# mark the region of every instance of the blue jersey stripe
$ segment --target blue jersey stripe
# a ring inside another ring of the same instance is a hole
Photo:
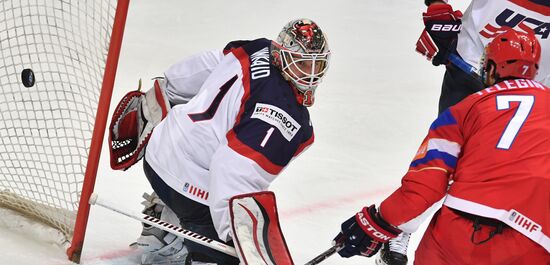
[[[438,118],[431,124],[430,129],[430,130],[434,130],[442,126],[449,125],[457,124],[457,122],[453,115],[451,113],[449,109],[446,110],[438,116]]]
[[[456,167],[457,158],[445,152],[442,152],[438,150],[429,150],[424,157],[413,161],[410,166],[411,167],[416,167],[422,164],[426,164],[433,160],[438,159],[439,159],[443,160],[446,165],[452,168]]]

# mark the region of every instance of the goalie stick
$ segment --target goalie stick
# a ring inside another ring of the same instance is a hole
[[[140,213],[141,214],[132,213],[125,211],[102,199],[95,193],[90,198],[89,203],[92,205],[97,205],[121,214],[141,222],[163,230],[185,239],[185,240],[189,240],[194,242],[221,252],[232,256],[237,257],[237,254],[235,248],[217,241],[201,235],[194,232],[166,222],[152,216]]]

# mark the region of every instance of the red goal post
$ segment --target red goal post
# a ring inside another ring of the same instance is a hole
[[[102,86],[98,106],[89,154],[84,179],[75,226],[75,229],[70,248],[66,251],[70,260],[79,263],[87,225],[90,207],[89,201],[94,189],[99,161],[108,118],[109,108],[111,100],[123,36],[129,3],[129,0],[119,0],[116,11],[113,26]]]

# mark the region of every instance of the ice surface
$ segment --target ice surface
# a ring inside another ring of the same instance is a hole
[[[315,143],[283,172],[271,187],[277,197],[282,229],[296,264],[303,264],[330,247],[330,242],[339,230],[340,224],[363,206],[379,202],[397,187],[437,111],[437,105],[443,69],[434,67],[414,51],[414,45],[422,28],[421,13],[425,8],[422,0],[412,1],[390,0],[336,1],[332,0],[228,1],[135,0],[131,1],[113,99],[113,105],[128,91],[137,88],[138,78],[143,78],[145,87],[152,85],[150,78],[161,75],[170,65],[184,57],[203,50],[221,48],[230,40],[259,38],[264,37],[274,39],[285,23],[294,18],[307,17],[316,21],[328,36],[333,58],[325,82],[318,88],[315,105],[310,110],[315,129]],[[141,229],[138,222],[94,206],[91,213],[81,264],[133,264],[125,256],[130,255],[128,244],[134,240]],[[43,265],[68,264],[64,251],[51,242],[33,239],[35,235],[16,232],[14,226],[0,228],[0,264]],[[111,171],[105,143],[95,190],[103,197],[135,211],[140,211],[141,194],[150,189],[140,167],[136,166],[125,172]],[[374,264],[374,259],[359,258],[343,259],[335,254],[322,263],[327,265]],[[412,236],[408,259],[414,259],[414,250],[422,234],[421,230]],[[0,222],[9,222],[6,215],[1,215]]]

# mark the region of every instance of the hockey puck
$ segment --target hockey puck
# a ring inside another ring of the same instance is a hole
[[[24,69],[21,73],[21,78],[22,82],[25,87],[32,87],[35,83],[35,76],[33,71],[31,70],[33,69],[26,68],[28,69]]]

